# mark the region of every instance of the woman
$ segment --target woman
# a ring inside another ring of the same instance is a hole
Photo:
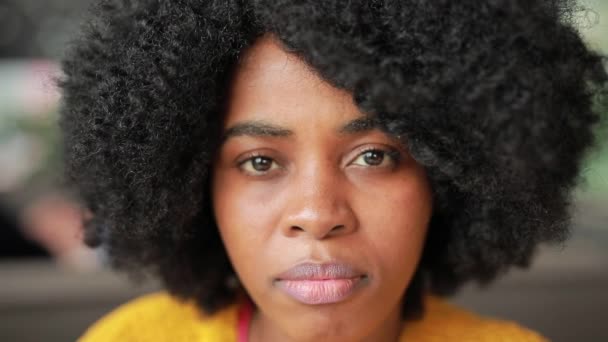
[[[600,57],[588,49],[566,19],[569,12],[565,1],[483,1],[472,4],[452,1],[132,1],[102,1],[64,61],[62,128],[65,134],[67,173],[94,217],[86,223],[86,243],[105,247],[114,267],[135,274],[157,276],[167,291],[136,299],[106,316],[85,333],[81,341],[139,340],[168,341],[544,341],[543,337],[514,323],[479,316],[448,304],[445,298],[469,280],[486,284],[513,266],[527,267],[539,243],[564,241],[568,232],[568,204],[584,152],[593,144],[592,130],[599,117],[591,108],[592,96],[607,81]]]

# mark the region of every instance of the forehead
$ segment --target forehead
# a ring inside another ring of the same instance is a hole
[[[253,45],[244,51],[236,70],[234,82],[238,85],[250,83],[257,85],[282,85],[291,88],[292,86],[301,87],[302,85],[315,86],[319,87],[319,91],[336,91],[342,96],[349,97],[348,92],[336,89],[317,76],[313,69],[296,55],[285,51],[281,42],[272,35],[266,34],[255,41]]]
[[[340,123],[364,116],[355,104],[350,93],[342,89],[338,89],[318,76],[308,65],[297,56],[284,51],[280,43],[271,36],[267,35],[257,40],[243,55],[235,70],[230,88],[228,105],[224,124],[225,128],[242,121],[261,120],[275,123],[282,126],[305,125],[329,125],[335,127]]]

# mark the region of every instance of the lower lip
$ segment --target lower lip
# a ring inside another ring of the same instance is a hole
[[[293,298],[305,304],[324,304],[340,302],[345,300],[353,294],[364,277],[357,277],[355,278],[327,279],[321,280],[278,280],[276,283],[277,287]]]

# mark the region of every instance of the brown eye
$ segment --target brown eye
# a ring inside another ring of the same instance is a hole
[[[272,165],[272,160],[269,158],[259,156],[251,159],[251,164],[256,171],[264,172],[269,170],[271,165]]]
[[[366,166],[377,167],[381,167],[386,164],[389,166],[396,164],[399,160],[399,152],[397,151],[377,149],[378,148],[372,148],[364,151],[359,155],[355,161],[355,164]],[[362,163],[358,163],[358,161],[362,161]]]
[[[383,152],[376,150],[371,150],[373,151],[368,151],[363,154],[364,159],[367,164],[371,165],[381,165],[383,160],[385,156]]]
[[[245,172],[249,174],[256,175],[264,174],[271,170],[273,165],[274,161],[273,159],[265,156],[257,155],[259,156],[254,156],[247,159],[239,163],[239,168]]]

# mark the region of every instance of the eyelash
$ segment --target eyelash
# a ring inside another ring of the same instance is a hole
[[[386,148],[386,149],[375,147],[366,147],[361,150],[355,159],[356,160],[362,156],[369,152],[378,152],[383,153],[384,157],[389,157],[392,161],[390,166],[387,167],[392,168],[397,166],[402,160],[402,156],[401,152],[396,149],[392,148]],[[237,163],[238,168],[244,173],[249,175],[256,176],[263,176],[272,171],[258,171],[252,172],[244,170],[243,167],[245,164],[252,161],[256,158],[261,157],[269,160],[274,163],[274,159],[263,154],[259,152],[253,152]],[[384,168],[381,166],[371,165],[367,167],[374,168]]]

